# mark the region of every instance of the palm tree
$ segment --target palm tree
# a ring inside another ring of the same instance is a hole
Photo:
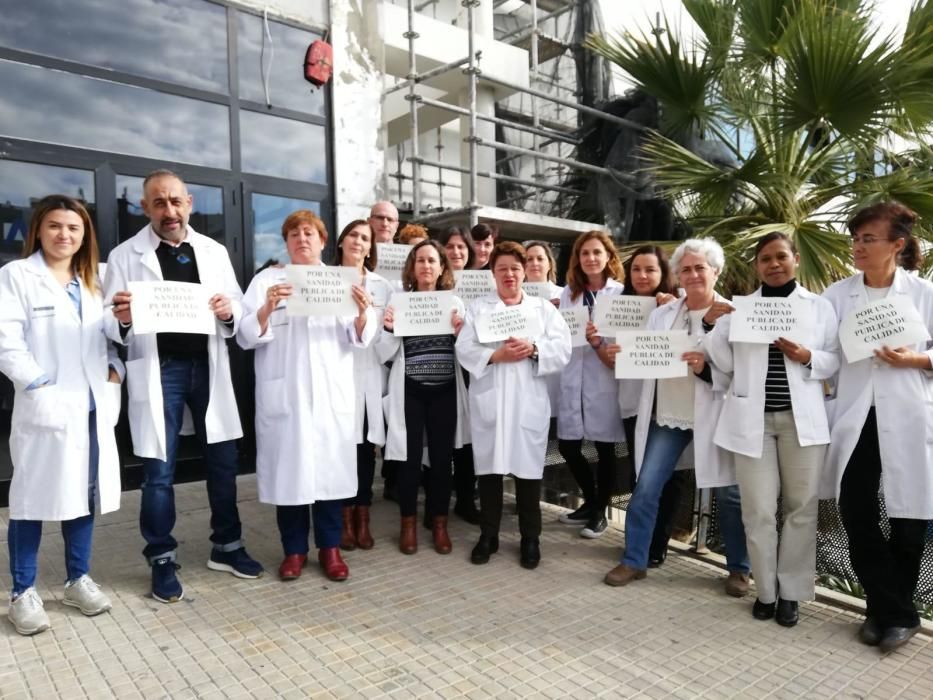
[[[850,251],[843,225],[856,208],[877,200],[898,199],[921,214],[920,236],[933,240],[933,159],[928,145],[933,124],[933,0],[920,0],[912,7],[903,40],[876,35],[866,0],[681,0],[700,30],[699,45],[686,47],[667,22],[659,37],[622,33],[613,37],[590,36],[587,47],[617,64],[641,90],[657,98],[662,110],[659,128],[648,135],[642,149],[643,175],[651,176],[698,235],[713,235],[723,244],[731,261],[748,260],[756,238],[776,230],[792,236],[802,257],[798,278],[816,291],[850,272]],[[747,291],[754,283],[750,264],[727,265],[723,286],[735,292]],[[702,155],[701,143],[717,142],[731,150],[732,164],[714,163]]]

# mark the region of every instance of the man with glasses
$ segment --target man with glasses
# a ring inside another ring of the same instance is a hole
[[[374,243],[392,243],[399,226],[399,216],[397,208],[390,201],[381,201],[374,204],[371,209],[368,221],[373,233],[373,239]]]

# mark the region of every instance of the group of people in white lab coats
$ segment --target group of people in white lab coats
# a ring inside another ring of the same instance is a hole
[[[112,252],[101,284],[94,228],[81,202],[55,194],[36,203],[22,259],[0,269],[0,369],[14,384],[9,542],[13,587],[8,616],[19,633],[36,634],[51,624],[35,587],[42,521],[61,521],[66,550],[65,602],[92,616],[110,609],[110,600],[89,575],[94,514],[119,507],[119,465],[113,429],[120,414],[120,383],[125,375],[133,451],[144,459],[140,522],[155,600],[174,602],[185,596],[177,571],[173,482],[179,435],[190,425],[204,450],[212,532],[208,567],[248,579],[264,573],[244,548],[236,501],[237,441],[242,435],[225,339],[255,351],[257,475],[260,502],[274,504],[284,556],[278,572],[283,581],[301,576],[313,531],[319,566],[332,581],[350,576],[339,550],[375,546],[369,523],[377,445],[392,468],[400,514],[399,550],[417,552],[417,493],[425,485],[425,517],[436,553],[452,551],[447,519],[451,492],[456,489],[463,516],[481,525],[470,559],[481,566],[498,551],[505,475],[513,476],[519,519],[519,564],[532,570],[540,563],[540,493],[551,418],[556,415],[559,447],[584,495],[582,507],[560,518],[590,538],[604,533],[610,496],[620,487],[615,445],[629,441],[637,478],[627,517],[625,552],[605,583],[624,587],[664,561],[679,463],[693,464],[699,487],[716,487],[728,564],[727,593],[745,595],[753,571],[757,592],[753,616],[796,625],[799,602],[814,598],[816,511],[821,485],[833,487],[849,537],[852,564],[867,593],[867,617],[858,638],[888,651],[908,641],[920,625],[912,600],[932,509],[933,353],[924,345],[879,349],[874,358],[848,363],[838,347],[839,322],[872,300],[896,296],[908,299],[933,331],[933,285],[910,272],[920,263],[911,210],[892,202],[863,209],[849,222],[856,274],[816,296],[796,283],[797,252],[791,239],[775,232],[757,240],[758,296],[795,297],[808,307],[808,336],[767,345],[729,342],[731,304],[713,290],[725,263],[722,250],[711,238],[683,241],[669,261],[661,247],[639,247],[623,265],[611,239],[599,230],[581,235],[573,245],[565,289],[555,285],[555,260],[546,242],[491,242],[481,252],[496,292],[452,310],[449,334],[396,337],[392,294],[450,290],[455,270],[477,265],[469,231],[457,228],[438,243],[414,228],[400,286],[376,274],[377,243],[393,240],[399,214],[387,201],[345,226],[336,242],[336,265],[357,269],[360,281],[351,288],[356,314],[344,317],[302,317],[285,313],[292,289],[280,264],[261,270],[241,295],[226,250],[188,226],[192,198],[177,174],[157,170],[145,179],[142,205],[151,223]],[[572,347],[571,332],[560,310],[595,306],[599,297],[618,293],[655,298],[647,329],[684,329],[696,343],[686,354],[687,378],[616,381],[613,369],[620,347],[590,320],[581,347]],[[193,282],[209,287],[216,333],[134,333],[131,288],[140,281]],[[318,265],[329,233],[316,213],[304,209],[287,216],[281,230],[291,265]],[[528,336],[481,342],[483,317],[515,307],[535,330]],[[892,535],[883,536],[878,497],[881,482]],[[596,443],[596,473],[583,455],[583,440]],[[524,282],[548,283],[551,294],[529,296]],[[459,449],[465,465],[454,490],[451,466]],[[779,542],[774,519],[780,497],[785,520]],[[472,503],[475,477],[481,508]],[[125,346],[125,368],[114,346]]]

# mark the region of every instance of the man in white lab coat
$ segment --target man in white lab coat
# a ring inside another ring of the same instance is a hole
[[[152,597],[162,602],[175,602],[183,598],[183,588],[176,575],[176,541],[171,534],[175,522],[174,483],[175,458],[186,405],[191,412],[195,431],[205,455],[213,548],[206,566],[242,578],[260,577],[264,569],[247,554],[243,546],[236,497],[237,450],[235,440],[243,436],[232,385],[225,339],[234,335],[242,314],[241,293],[225,248],[187,226],[193,201],[182,179],[170,171],[157,170],[144,179],[142,206],[151,223],[112,251],[108,260],[104,297],[113,303],[113,318],[108,327],[108,336],[127,346],[128,415],[135,453],[144,459],[140,527],[147,544],[143,551],[152,568]],[[212,293],[209,303],[216,319],[216,334],[170,333],[134,334],[130,304],[129,282],[162,280],[202,284]]]

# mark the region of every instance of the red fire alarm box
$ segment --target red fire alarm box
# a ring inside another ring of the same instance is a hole
[[[319,88],[331,79],[333,64],[333,50],[330,44],[321,40],[315,40],[309,47],[306,54],[304,65],[304,78]]]

